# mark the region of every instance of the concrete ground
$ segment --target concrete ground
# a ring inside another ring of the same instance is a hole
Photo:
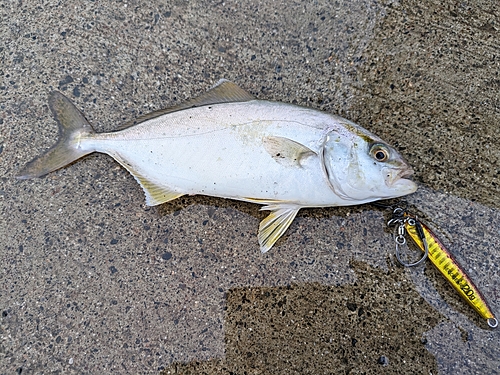
[[[407,199],[413,210],[428,219],[488,299],[493,311],[500,315],[500,141],[500,8],[497,1],[370,1],[258,2],[172,1],[41,1],[25,0],[0,3],[0,374],[140,374],[279,374],[455,374],[500,373],[500,329],[492,330],[457,294],[430,264],[406,270],[394,262],[394,242],[385,224],[389,214],[372,206],[302,210],[286,234],[268,254],[261,255],[256,238],[258,223],[265,216],[256,205],[206,197],[185,197],[158,207],[146,207],[141,189],[132,177],[108,156],[94,154],[41,179],[23,181],[13,178],[23,165],[55,142],[58,132],[47,105],[48,92],[60,89],[80,108],[97,131],[110,131],[125,121],[200,94],[221,78],[228,78],[260,98],[290,102],[340,114],[374,132],[397,148],[414,167],[420,190]]]

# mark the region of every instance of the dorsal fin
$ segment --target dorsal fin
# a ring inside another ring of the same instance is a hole
[[[253,100],[256,98],[244,90],[234,83],[224,79],[221,79],[218,83],[205,93],[197,97],[175,106],[155,111],[145,115],[141,116],[118,127],[113,131],[119,131],[130,127],[145,121],[170,113],[190,108],[216,104],[236,102],[243,102]]]

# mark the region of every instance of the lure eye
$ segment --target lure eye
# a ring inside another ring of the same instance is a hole
[[[389,152],[387,148],[383,145],[379,144],[376,144],[371,147],[370,153],[373,158],[379,162],[384,162],[388,160],[389,158]]]

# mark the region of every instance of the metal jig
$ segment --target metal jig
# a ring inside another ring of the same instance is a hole
[[[494,328],[498,327],[498,321],[492,312],[487,302],[481,293],[463,269],[434,233],[423,223],[419,221],[417,217],[409,213],[404,209],[398,207],[393,210],[393,218],[388,221],[388,225],[393,225],[397,224],[395,235],[396,249],[396,257],[401,264],[408,267],[418,265],[428,257],[434,265],[450,283],[453,287],[486,321],[489,327]],[[424,252],[424,256],[418,262],[407,264],[402,261],[400,257],[400,246],[406,244],[405,233],[408,234],[415,244]]]

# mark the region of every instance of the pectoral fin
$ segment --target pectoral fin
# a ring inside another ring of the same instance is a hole
[[[265,206],[260,210],[269,210],[273,212],[262,221],[259,226],[258,238],[262,254],[263,253],[267,252],[278,240],[290,226],[301,207],[296,205],[283,203],[284,204],[273,204]]]
[[[263,139],[263,143],[266,150],[273,158],[274,160],[283,165],[288,166],[295,166],[300,167],[301,160],[312,155],[318,155],[313,150],[295,141],[284,137],[272,136],[268,136]]]

